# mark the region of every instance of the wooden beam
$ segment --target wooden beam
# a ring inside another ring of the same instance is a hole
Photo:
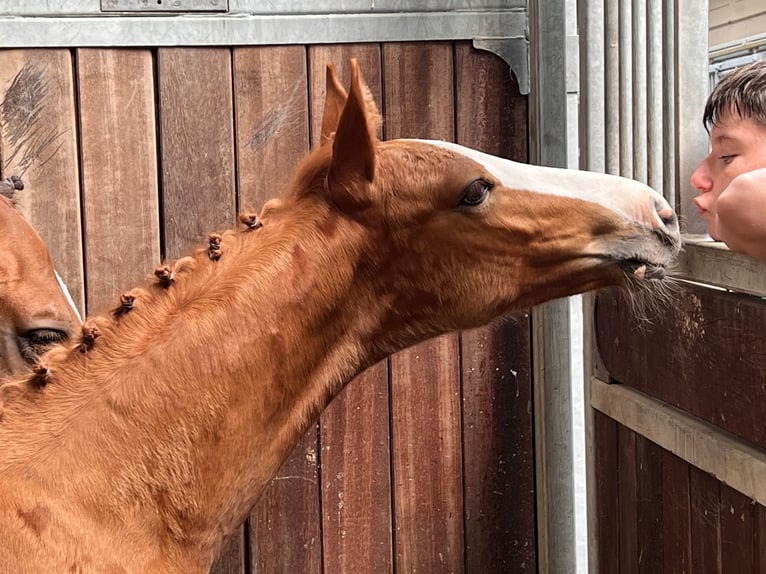
[[[681,278],[696,282],[709,284],[728,289],[762,296],[766,296],[766,263],[762,262],[743,254],[730,251],[722,242],[716,242],[702,236],[686,236],[684,240],[684,250],[680,255],[673,274]]]
[[[766,475],[766,452],[756,448],[730,434],[723,431],[666,403],[650,397],[634,389],[618,384],[611,384],[593,377],[590,390],[591,404],[594,408],[639,434],[654,442],[691,464],[713,475],[720,481],[762,505],[766,504],[766,483],[761,478]]]

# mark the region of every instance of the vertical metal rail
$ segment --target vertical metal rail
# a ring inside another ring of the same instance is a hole
[[[688,207],[694,194],[687,181],[697,162],[707,153],[707,137],[701,123],[701,116],[708,91],[707,54],[708,0],[578,0],[580,44],[580,168],[618,174],[644,181],[662,193],[687,221],[695,221]],[[589,385],[592,376],[605,376],[595,347],[592,324],[593,302],[592,297],[585,297],[583,305],[584,316],[585,390],[585,439],[587,445],[593,445],[593,410],[590,406]],[[595,502],[595,465],[592,448],[586,448],[589,549],[589,571],[599,573]]]
[[[579,298],[568,298],[535,307],[532,312],[533,325],[532,342],[533,348],[535,445],[539,574],[573,572],[577,561],[573,464],[574,450],[572,396],[574,379],[582,386],[582,312]],[[576,0],[531,0],[529,8],[531,73],[530,94],[530,146],[532,163],[560,167],[576,167],[578,138],[577,128],[579,69],[576,30]]]

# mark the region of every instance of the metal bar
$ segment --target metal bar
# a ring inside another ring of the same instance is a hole
[[[672,207],[677,209],[678,205],[677,198],[677,191],[675,150],[676,132],[675,103],[675,73],[677,62],[675,51],[675,0],[663,0],[662,4],[664,27],[662,36],[663,46],[663,85],[667,87],[667,92],[663,99],[663,116],[665,120],[663,127],[663,140],[662,147],[664,160],[663,173],[663,185],[664,195]]]
[[[632,178],[647,183],[647,91],[647,43],[646,0],[633,0],[632,9],[632,48],[633,59],[632,63],[633,73],[632,89],[633,109],[633,135],[632,139],[633,151],[633,167]]]
[[[480,11],[476,12],[449,12],[374,14],[276,15],[246,16],[217,15],[90,17],[73,18],[57,17],[46,18],[14,17],[0,17],[0,47],[84,47],[258,45],[271,45],[442,40],[472,39],[476,37],[526,37],[527,13],[521,12]]]
[[[690,186],[689,179],[693,171],[708,151],[708,138],[701,121],[702,114],[709,91],[708,84],[707,44],[708,32],[708,6],[706,1],[685,1],[676,3],[677,32],[676,43],[676,127],[677,132],[675,156],[676,160],[677,187],[680,199],[678,208],[686,233],[704,233],[707,229],[705,223],[698,215],[692,200],[698,193]]]
[[[619,94],[620,136],[619,140],[620,158],[620,175],[631,178],[633,174],[633,123],[632,119],[633,105],[633,78],[632,53],[633,49],[632,34],[632,7],[631,0],[619,0],[619,71]]]
[[[619,92],[620,81],[619,74],[619,59],[620,55],[619,34],[619,14],[615,2],[610,1],[606,3],[605,14],[606,28],[605,57],[605,113],[606,169],[607,173],[616,175],[620,173],[620,125]]]
[[[663,67],[662,36],[663,32],[662,9],[662,0],[648,0],[647,11],[647,181],[648,185],[664,194],[663,183],[663,96],[664,92],[662,74]]]
[[[148,13],[159,12],[187,13],[188,12],[228,12],[228,0],[101,0],[101,11],[105,13],[114,12]]]
[[[432,12],[478,10],[511,10],[526,11],[527,0],[336,0],[271,0],[267,2],[263,0],[228,0],[229,12],[237,14],[316,14],[339,13]],[[97,15],[102,12],[102,0],[3,0],[0,4],[0,15],[31,16],[66,16]],[[157,4],[157,0],[117,0],[122,3],[142,2]],[[162,0],[163,3],[170,3],[174,0]],[[190,0],[197,3],[203,0]]]
[[[581,301],[569,298],[552,302],[532,309],[533,333],[532,337],[535,390],[534,396],[539,573],[571,572],[577,560],[573,464],[574,449],[572,399],[572,383],[575,370],[582,376],[581,350],[575,348],[581,341]],[[530,95],[530,146],[532,162],[548,166],[570,167],[577,162],[577,114],[573,112],[572,103],[577,97],[578,90],[576,55],[567,53],[574,34],[575,0],[535,0],[530,3],[531,90]]]

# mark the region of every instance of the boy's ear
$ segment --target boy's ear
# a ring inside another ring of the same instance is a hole
[[[337,129],[342,111],[347,99],[347,93],[340,83],[334,65],[328,62],[326,73],[326,96],[321,128],[320,146],[324,146],[331,141]]]
[[[377,140],[374,131],[375,122],[379,122],[379,116],[366,87],[361,80],[357,60],[351,60],[352,78],[351,87],[340,116],[332,145],[332,157],[327,178],[327,190],[330,200],[342,209],[349,211],[361,210],[371,203],[370,188],[375,175],[375,148]]]

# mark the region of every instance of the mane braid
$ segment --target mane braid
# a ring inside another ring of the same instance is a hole
[[[138,331],[151,333],[151,318],[157,318],[158,322],[192,304],[211,289],[204,289],[209,283],[216,283],[219,276],[235,269],[227,261],[237,260],[251,253],[258,234],[253,232],[263,228],[263,220],[254,214],[248,213],[239,216],[244,228],[227,230],[221,234],[211,233],[208,237],[208,245],[193,247],[191,254],[160,266],[139,286],[120,294],[118,307],[91,318],[83,325],[79,340],[54,345],[40,357],[32,373],[0,379],[0,425],[3,418],[3,410],[22,397],[31,398],[57,382],[56,372],[65,366],[78,371],[97,356],[99,350],[118,350],[124,342],[143,338],[130,334]],[[227,257],[221,258],[225,244]]]

